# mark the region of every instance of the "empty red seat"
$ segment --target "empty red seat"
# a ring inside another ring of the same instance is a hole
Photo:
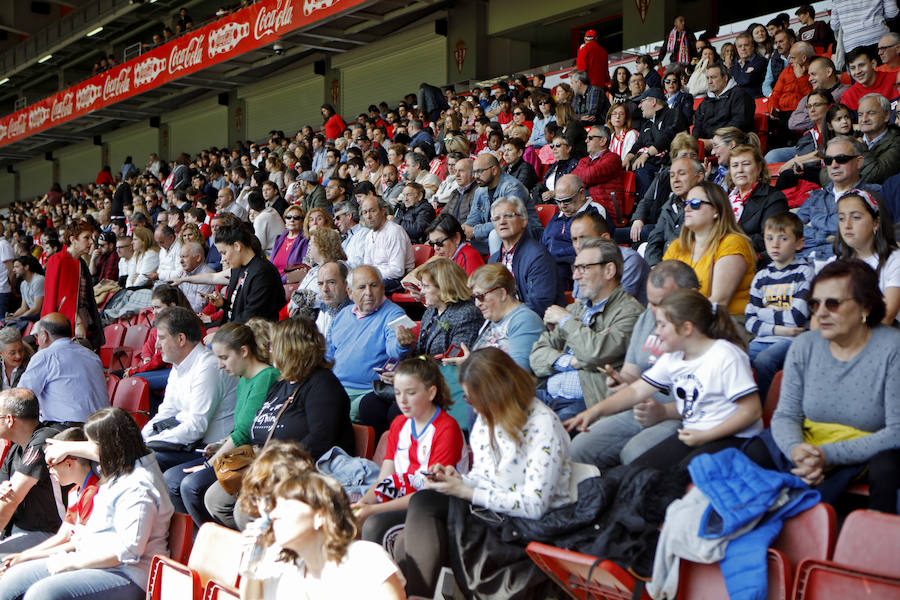
[[[355,424],[353,424],[355,443],[356,456],[372,460],[370,459],[374,456],[375,446],[375,432],[374,427]]]
[[[632,600],[636,579],[612,562],[607,560],[599,561],[596,557],[532,541],[526,548],[526,552],[535,564],[553,581],[564,590],[570,597],[579,599]],[[640,597],[649,598],[645,591]]]
[[[556,204],[536,204],[535,209],[538,217],[543,227],[546,227],[550,221],[557,213],[559,209]]]
[[[149,383],[144,379],[140,377],[126,377],[120,381],[116,387],[112,402],[112,406],[117,406],[127,411],[141,428],[148,422],[150,417],[149,408]]]
[[[415,266],[419,266],[434,256],[434,250],[429,244],[413,244],[413,249]]]

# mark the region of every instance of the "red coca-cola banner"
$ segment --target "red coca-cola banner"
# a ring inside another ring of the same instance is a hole
[[[263,0],[165,44],[122,64],[0,119],[0,147],[162,85],[271,43],[286,33],[362,3],[367,0]]]

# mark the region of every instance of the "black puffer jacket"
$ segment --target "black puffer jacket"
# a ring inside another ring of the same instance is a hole
[[[709,92],[695,112],[693,136],[698,139],[711,139],[718,128],[729,126],[733,126],[744,131],[752,131],[754,126],[755,100],[741,88],[736,85],[733,80],[729,80],[725,90],[717,97]]]

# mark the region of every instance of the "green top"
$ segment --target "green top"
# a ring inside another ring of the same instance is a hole
[[[280,372],[275,368],[270,366],[265,368],[250,379],[241,377],[238,383],[236,393],[236,403],[234,413],[234,428],[230,436],[235,446],[247,445],[250,440],[249,431],[254,418],[265,400],[269,389],[280,376]]]

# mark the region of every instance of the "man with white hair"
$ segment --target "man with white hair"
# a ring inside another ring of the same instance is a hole
[[[878,43],[878,53],[881,60],[882,64],[875,69],[878,71],[884,71],[894,73],[900,71],[900,34],[892,32],[883,36]]]
[[[860,175],[867,183],[880,184],[900,170],[900,128],[890,123],[890,102],[882,94],[872,93],[865,96],[860,100],[858,113],[859,129],[862,134],[862,141],[867,147],[867,151],[863,155],[864,160]]]
[[[518,299],[539,315],[543,315],[548,306],[555,304],[564,304],[564,291],[559,282],[555,260],[541,243],[527,234],[528,216],[524,203],[517,197],[501,197],[495,200],[491,208],[491,218],[497,234],[502,243],[500,250],[491,255],[489,263],[501,262],[515,276]]]
[[[206,263],[203,247],[197,242],[187,242],[181,247],[180,258],[180,263],[183,270],[182,277],[198,274],[215,272],[210,265]],[[198,314],[208,302],[206,296],[214,291],[214,285],[185,282],[178,286],[184,294],[192,308]]]

